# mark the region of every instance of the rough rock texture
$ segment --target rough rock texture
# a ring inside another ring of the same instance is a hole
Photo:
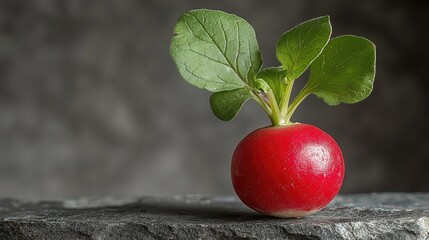
[[[222,196],[209,197],[196,195],[188,196],[127,198],[113,198],[115,197],[70,199],[59,201],[49,201],[27,202],[11,199],[0,199],[0,239],[428,239],[429,231],[429,193],[412,194],[394,193],[347,195],[339,196],[324,210],[311,216],[300,219],[280,219],[264,216],[247,209],[236,197]]]

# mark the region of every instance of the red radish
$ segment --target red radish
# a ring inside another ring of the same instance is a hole
[[[340,189],[344,175],[344,163],[341,151],[336,142],[326,133],[312,125],[302,124],[295,124],[290,126],[278,127],[268,127],[255,130],[244,138],[237,147],[233,155],[231,169],[232,181],[235,191],[240,199],[249,207],[259,212],[269,215],[280,217],[301,217],[318,211],[327,205],[336,195]]]
[[[197,87],[213,92],[210,98],[210,105],[215,116],[224,121],[229,121],[233,119],[247,100],[252,99],[265,111],[271,121],[271,126],[256,130],[245,137],[238,145],[233,155],[231,170],[233,186],[239,198],[248,206],[258,212],[277,217],[302,217],[318,211],[327,205],[340,190],[344,175],[344,163],[341,151],[337,144],[328,134],[313,126],[305,124],[293,123],[291,117],[301,102],[312,93],[330,105],[349,104],[356,103],[368,97],[372,90],[375,76],[375,45],[365,38],[349,35],[331,38],[332,29],[329,16],[324,16],[306,21],[289,30],[282,35],[276,45],[276,54],[281,66],[262,68],[262,57],[258,45],[255,32],[250,24],[238,16],[215,10],[201,9],[186,12],[179,19],[175,27],[170,47],[170,53],[182,77],[189,83]],[[292,91],[295,82],[309,67],[310,73],[307,83],[291,101]]]

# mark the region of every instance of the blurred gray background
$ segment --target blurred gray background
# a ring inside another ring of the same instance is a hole
[[[429,182],[426,174],[429,168],[429,131],[427,122],[429,100],[427,7],[416,1],[369,0],[357,1],[333,0],[318,1],[302,0],[247,1],[156,0],[93,0],[41,0],[35,1],[13,0],[0,0],[0,197],[43,198],[54,198],[84,195],[134,195],[186,193],[233,194],[229,172],[230,158],[235,147],[245,135],[255,129],[269,124],[268,119],[256,103],[249,101],[236,119],[228,123],[216,119],[211,112],[208,102],[210,93],[193,87],[181,79],[169,55],[168,50],[173,27],[180,14],[189,9],[200,8],[220,9],[242,16],[254,26],[264,58],[264,66],[278,65],[275,55],[275,45],[279,36],[288,29],[305,20],[327,14],[331,15],[334,36],[345,34],[363,35],[377,44],[377,76],[373,94],[360,104],[329,107],[314,96],[308,98],[300,107],[293,120],[317,125],[334,137],[342,148],[346,164],[346,177],[341,192],[404,191],[429,191]],[[296,85],[296,90],[305,83],[306,75]]]

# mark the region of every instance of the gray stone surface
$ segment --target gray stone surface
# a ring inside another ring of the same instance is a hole
[[[325,210],[302,219],[280,219],[264,216],[247,209],[237,198],[229,196],[203,196],[195,195],[164,197],[118,198],[113,197],[68,199],[59,201],[42,201],[28,202],[11,199],[0,199],[0,239],[428,239],[429,231],[429,193],[412,194],[396,193],[348,195],[338,196]]]

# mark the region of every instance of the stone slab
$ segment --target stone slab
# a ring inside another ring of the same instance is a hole
[[[190,195],[183,196],[127,198],[115,197],[86,197],[53,201],[22,201],[14,199],[0,199],[0,239],[429,239],[429,193],[381,193],[375,194],[340,195],[325,209],[311,216],[299,219],[281,219],[264,216],[249,210],[234,196],[212,196]]]

